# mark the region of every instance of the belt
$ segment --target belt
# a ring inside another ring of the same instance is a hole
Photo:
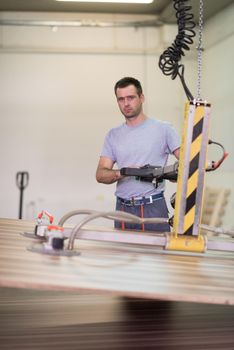
[[[147,197],[134,197],[130,199],[125,199],[118,197],[116,198],[121,201],[121,203],[128,206],[143,205],[150,204],[159,199],[161,199],[165,196],[163,196],[163,192]]]

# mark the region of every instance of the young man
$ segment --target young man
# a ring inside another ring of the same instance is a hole
[[[137,79],[130,77],[125,77],[117,82],[114,89],[120,111],[125,116],[125,122],[119,126],[110,130],[106,135],[96,173],[96,178],[98,182],[108,184],[117,183],[115,195],[116,195],[116,210],[124,211],[142,217],[159,217],[168,218],[168,211],[164,196],[165,182],[160,183],[157,188],[150,182],[136,180],[136,177],[124,177],[120,175],[120,171],[113,169],[115,163],[120,170],[122,167],[140,167],[148,164],[158,166],[165,166],[169,155],[173,153],[178,160],[179,156],[180,138],[172,126],[168,123],[149,118],[143,112],[144,95],[142,89],[141,84]],[[149,224],[141,225],[137,224],[123,223],[116,221],[115,228],[155,231],[170,231],[169,224]]]

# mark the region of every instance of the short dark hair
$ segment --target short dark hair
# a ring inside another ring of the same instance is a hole
[[[137,94],[140,96],[143,92],[141,84],[137,79],[130,77],[125,77],[116,82],[114,89],[116,96],[116,92],[118,88],[124,88],[130,85],[136,86],[135,87],[137,91]]]

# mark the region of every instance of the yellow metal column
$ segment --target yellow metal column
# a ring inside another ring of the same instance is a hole
[[[208,131],[210,111],[210,105],[202,101],[187,102],[185,107],[184,126],[180,154],[175,209],[174,221],[172,239],[176,238],[177,234],[189,236],[199,236],[199,227],[201,219],[202,206],[206,160],[208,141]],[[199,240],[202,240],[201,245],[205,244],[203,240],[199,237],[195,237]],[[171,246],[172,242],[168,245],[168,249],[173,249]],[[177,245],[180,240],[178,240]]]

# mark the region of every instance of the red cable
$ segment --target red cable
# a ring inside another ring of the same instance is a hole
[[[141,218],[144,218],[144,206],[145,205],[141,204]],[[145,230],[144,223],[142,223],[142,231],[144,231]]]
[[[121,229],[124,230],[125,230],[125,224],[122,220],[121,225]],[[124,205],[122,205],[122,209],[121,209],[124,213]]]

